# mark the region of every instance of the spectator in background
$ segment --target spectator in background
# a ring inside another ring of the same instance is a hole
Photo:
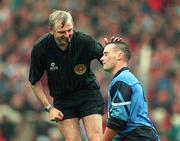
[[[129,48],[127,44],[119,39],[119,43],[110,43],[105,46],[101,60],[103,64],[103,69],[111,73],[113,77],[109,86],[108,97],[108,117],[107,126],[104,133],[103,141],[133,141],[160,141],[159,137],[151,121],[148,116],[147,102],[145,98],[142,86],[135,76],[129,71],[128,66],[128,62],[131,57],[131,53]]]
[[[66,141],[80,141],[79,119],[82,119],[89,141],[99,141],[102,136],[102,116],[104,108],[104,103],[103,98],[99,90],[99,86],[96,80],[95,76],[92,72],[90,68],[90,63],[92,59],[96,59],[100,60],[103,52],[103,48],[101,44],[91,37],[83,33],[74,30],[73,21],[72,17],[70,13],[65,11],[56,10],[50,15],[49,20],[49,28],[50,32],[42,36],[35,44],[32,51],[29,78],[33,91],[44,107],[49,113],[49,120],[58,122],[58,126]],[[47,73],[48,81],[48,85],[50,90],[50,94],[54,99],[52,106],[45,95],[40,80],[45,70]]]

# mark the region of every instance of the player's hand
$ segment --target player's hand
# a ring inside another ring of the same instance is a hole
[[[115,43],[122,42],[123,39],[120,37],[115,37],[113,35],[109,41],[107,38],[104,38],[105,45],[109,44],[110,43]]]
[[[54,107],[49,111],[49,117],[50,121],[54,121],[57,122],[62,120],[64,116],[62,112]]]

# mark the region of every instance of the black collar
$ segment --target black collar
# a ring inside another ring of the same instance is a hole
[[[121,73],[122,71],[129,70],[128,67],[124,67],[120,69],[113,77],[113,79]]]

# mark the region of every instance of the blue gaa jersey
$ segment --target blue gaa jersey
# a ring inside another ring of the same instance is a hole
[[[152,123],[148,117],[148,113],[147,102],[144,95],[142,87],[140,83],[135,76],[131,73],[127,67],[124,67],[116,73],[116,74],[113,78],[110,84],[108,92],[108,119],[107,126],[111,129],[113,129],[117,131],[117,136],[114,138],[119,138],[116,140],[120,140],[120,139],[125,136],[131,131],[136,128],[140,126],[144,126],[149,127],[155,129]]]

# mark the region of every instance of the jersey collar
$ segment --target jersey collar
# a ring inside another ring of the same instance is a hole
[[[128,67],[124,67],[120,69],[113,77],[113,79],[121,73],[122,71],[129,70]]]

